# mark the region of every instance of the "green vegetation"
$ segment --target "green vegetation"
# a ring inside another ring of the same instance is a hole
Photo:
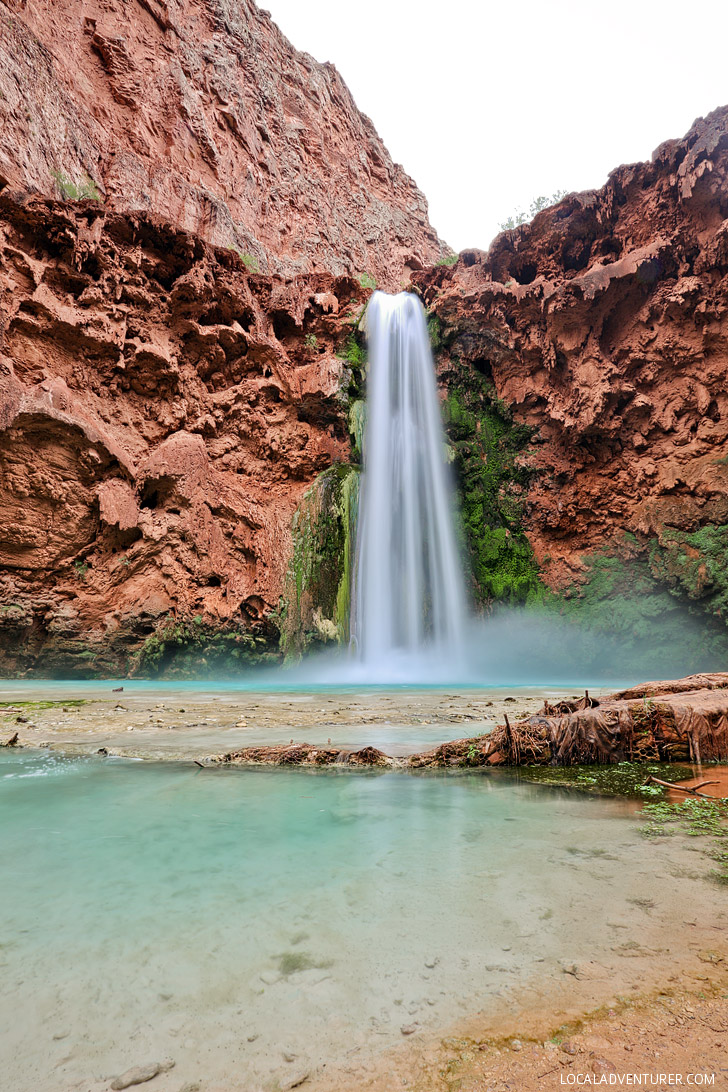
[[[355,399],[350,406],[348,418],[349,431],[352,442],[352,463],[357,464],[361,462],[363,449],[364,435],[366,424],[366,402],[362,399]]]
[[[445,266],[446,267],[450,267],[454,266],[457,262],[459,257],[458,253],[450,255],[441,257],[435,265],[439,267]]]
[[[361,338],[358,332],[352,332],[347,338],[343,346],[338,350],[337,355],[340,359],[344,360],[354,369],[361,370],[366,363],[366,351]]]
[[[352,466],[337,464],[321,473],[302,499],[293,521],[293,552],[287,576],[281,614],[281,647],[287,659],[296,658],[310,647],[349,640],[350,604],[358,506],[359,473]]]
[[[75,708],[88,704],[89,699],[70,699],[66,700],[18,700],[10,702],[0,702],[0,715],[3,715],[6,707],[14,710],[19,708],[28,711],[43,711],[49,709],[58,709]]]
[[[84,560],[78,558],[72,563],[77,576],[80,581],[84,582],[90,565]]]
[[[433,354],[436,354],[442,348],[443,342],[443,330],[442,323],[437,315],[431,314],[427,316],[427,326],[430,343]]]
[[[365,271],[357,277],[362,288],[374,290],[377,286],[375,278]]]
[[[691,777],[692,772],[689,768],[665,763],[647,765],[629,762],[622,762],[614,765],[577,765],[565,767],[537,766],[522,767],[518,771],[518,778],[544,785],[572,789],[600,795],[642,797],[663,796],[665,791],[660,785],[644,785],[649,774],[665,781],[676,782]]]
[[[651,838],[661,837],[677,832],[690,837],[713,840],[708,844],[702,843],[701,850],[718,865],[708,873],[708,877],[721,884],[728,884],[728,800],[717,798],[696,798],[673,804],[662,802],[646,805],[643,812],[649,821],[642,827],[643,836]]]
[[[318,346],[318,339],[316,335],[312,333],[305,334],[304,343],[306,347],[315,350]]]
[[[169,614],[147,638],[137,656],[131,673],[137,677],[155,677],[161,674],[182,677],[192,673],[216,673],[239,670],[240,666],[253,665],[278,660],[268,637],[254,635],[234,627],[223,631],[217,625],[204,623],[201,614],[189,619],[178,620]]]
[[[563,190],[559,190],[549,196],[541,195],[535,198],[531,203],[527,212],[523,210],[517,210],[504,221],[499,224],[501,231],[512,230],[521,225],[530,221],[542,210],[556,204],[566,196],[567,191]]]
[[[651,573],[669,587],[674,595],[685,596],[691,601],[700,602],[702,609],[728,623],[728,525],[715,525],[709,524],[692,533],[687,533],[668,528],[664,528],[659,541],[655,540],[650,544],[648,554]]]
[[[248,272],[256,274],[260,272],[259,262],[257,258],[249,253],[242,253],[238,252]]]
[[[678,601],[680,590],[668,589],[654,573],[650,558],[654,543],[645,551],[633,536],[625,535],[609,544],[603,552],[584,556],[585,581],[566,588],[560,596],[545,590],[538,607],[548,614],[558,614],[568,628],[572,623],[580,661],[598,663],[609,657],[616,674],[634,675],[635,671],[667,677],[685,672],[681,664],[720,663],[728,653],[728,633],[722,621],[701,617],[701,608]],[[605,646],[606,639],[611,642],[609,649]]]
[[[84,182],[78,185],[71,181],[63,172],[52,170],[51,175],[63,200],[69,200],[76,201],[87,200],[102,201],[102,195],[93,181],[87,176]]]
[[[503,601],[511,603],[529,603],[543,598],[543,590],[533,552],[522,528],[524,491],[531,474],[519,461],[518,456],[526,450],[531,434],[529,427],[516,424],[507,405],[497,398],[494,388],[477,372],[452,361],[456,373],[444,406],[445,429],[454,452],[454,466],[461,508],[462,526],[477,597],[481,602]],[[439,324],[431,318],[428,324],[433,345],[439,345],[443,336]]]

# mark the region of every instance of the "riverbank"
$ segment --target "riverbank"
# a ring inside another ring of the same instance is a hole
[[[374,747],[398,759],[447,741],[491,732],[507,713],[513,718],[533,715],[548,701],[574,697],[574,690],[556,687],[469,690],[425,689],[334,690],[326,688],[306,690],[252,691],[229,687],[118,683],[17,683],[0,681],[0,738],[4,740],[17,732],[21,747],[45,747],[71,754],[92,754],[104,747],[110,756],[155,760],[188,761],[254,747],[274,747],[303,743],[346,750]]]
[[[569,1016],[546,1003],[523,1016],[486,1024],[476,1022],[424,1048],[407,1047],[380,1063],[377,1071],[347,1082],[339,1077],[310,1084],[311,1092],[387,1092],[402,1086],[415,1092],[548,1092],[565,1087],[707,1087],[724,1090],[728,1082],[728,969],[725,958],[712,952],[688,969],[676,966],[659,990],[614,999],[591,1011]]]

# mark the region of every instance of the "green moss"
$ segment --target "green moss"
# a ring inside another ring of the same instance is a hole
[[[63,200],[71,200],[76,201],[87,200],[102,201],[102,196],[93,180],[88,177],[79,185],[70,180],[62,171],[51,170],[51,175]]]
[[[289,567],[281,613],[281,647],[287,659],[295,658],[311,647],[332,642],[345,643],[349,638],[351,588],[355,546],[358,503],[359,474],[353,466],[337,464],[322,472],[304,496],[293,520],[293,552]]]
[[[654,576],[665,583],[675,595],[684,596],[696,603],[704,610],[728,623],[728,525],[715,525],[709,524],[692,533],[687,533],[669,528],[664,529],[659,539],[650,543],[648,555],[650,568]]]
[[[369,289],[373,290],[376,289],[376,281],[374,277],[366,272],[359,274],[358,280],[363,289]]]
[[[59,709],[64,708],[79,707],[88,703],[88,699],[71,699],[67,700],[39,700],[27,701],[23,700],[8,702],[0,702],[0,715],[5,708],[15,709],[20,708],[30,711],[40,711],[50,709]]]
[[[568,630],[572,624],[580,662],[597,664],[608,659],[614,676],[633,677],[638,674],[666,677],[685,674],[687,670],[718,670],[728,654],[728,634],[722,622],[705,617],[699,606],[680,602],[673,591],[663,584],[654,573],[653,542],[641,546],[633,535],[616,538],[603,552],[581,557],[585,570],[583,582],[569,586],[560,595],[544,591],[536,607],[549,615],[556,615],[567,624],[564,640],[569,641]]]
[[[436,266],[441,267],[443,266],[448,267],[452,267],[457,263],[459,255],[457,254],[453,254],[440,258],[436,264]]]
[[[566,767],[536,766],[519,768],[518,779],[556,787],[562,787],[601,795],[642,797],[663,797],[665,790],[660,786],[643,784],[650,774],[666,781],[677,782],[693,776],[689,768],[663,763],[646,765],[638,763],[623,762],[610,765],[578,765]]]
[[[543,588],[531,546],[523,530],[523,496],[531,474],[518,459],[527,448],[531,433],[528,427],[514,423],[509,408],[496,395],[492,385],[470,369],[466,369],[454,361],[451,365],[448,396],[444,406],[445,429],[454,453],[453,461],[459,497],[462,525],[477,600],[483,602],[528,603],[542,599]],[[430,327],[430,339],[441,338],[441,330]]]
[[[347,337],[342,347],[338,350],[337,355],[340,359],[345,360],[353,369],[362,370],[366,362],[366,351],[359,332],[352,332]]]
[[[203,621],[202,616],[197,615],[190,619],[176,619],[168,615],[146,639],[132,666],[130,674],[139,677],[157,677],[161,674],[178,677],[185,677],[192,674],[219,674],[236,673],[243,667],[269,662],[275,662],[278,658],[272,648],[270,639],[232,627],[225,629]]]
[[[441,321],[437,315],[429,314],[427,320],[427,326],[430,343],[433,354],[436,354],[441,348],[443,344],[443,330]]]
[[[664,836],[675,832],[697,839],[713,839],[709,844],[699,843],[702,851],[707,857],[717,863],[717,867],[710,870],[707,877],[721,884],[728,884],[728,800],[717,798],[689,799],[675,804],[661,802],[644,806],[644,814],[647,820],[641,829],[642,835],[652,838]]]

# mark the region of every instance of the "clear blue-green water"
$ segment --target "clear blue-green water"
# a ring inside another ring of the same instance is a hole
[[[0,754],[0,1012],[2,1085],[16,1092],[107,1088],[109,1078],[133,1065],[169,1056],[178,1064],[153,1087],[176,1092],[186,1080],[202,1080],[207,1090],[275,1088],[296,1066],[366,1068],[373,1053],[402,1040],[401,1026],[415,1025],[417,1035],[440,1031],[470,1013],[525,1005],[531,989],[562,996],[566,965],[595,960],[607,971],[602,990],[617,990],[641,962],[614,956],[620,945],[649,943],[651,932],[679,932],[687,915],[695,916],[696,880],[687,877],[679,846],[655,847],[637,834],[633,804],[549,792],[504,776],[271,770],[198,771],[195,767],[22,752]],[[712,888],[701,885],[701,914],[714,914]],[[656,909],[644,906],[667,877]]]

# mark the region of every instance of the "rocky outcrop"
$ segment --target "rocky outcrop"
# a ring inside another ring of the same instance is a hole
[[[448,422],[457,452],[472,554],[484,597],[527,599],[545,584],[554,591],[575,590],[593,574],[594,559],[608,555],[644,562],[650,579],[722,616],[728,603],[728,107],[697,121],[685,138],[660,145],[650,162],[619,167],[602,190],[570,195],[523,226],[499,235],[488,252],[464,251],[452,268],[444,266],[415,274],[440,342],[440,373],[449,393]]]
[[[300,500],[322,471],[349,459],[348,409],[353,370],[346,348],[366,298],[357,280],[320,273],[285,278],[251,274],[239,256],[144,214],[121,214],[89,202],[65,204],[36,197],[18,201],[0,194],[0,660],[3,672],[110,673],[159,670],[171,650],[195,652],[196,666],[256,659],[278,647],[278,610],[293,549],[290,524]]]
[[[361,114],[336,69],[294,49],[267,14],[249,0],[4,0],[0,22],[0,185],[56,197],[90,196],[116,211],[140,211],[161,217],[219,247],[237,248],[250,268],[288,275],[321,271],[365,275],[396,291],[410,271],[436,261],[445,249],[429,224],[426,200],[400,166],[393,163],[369,119]]]

